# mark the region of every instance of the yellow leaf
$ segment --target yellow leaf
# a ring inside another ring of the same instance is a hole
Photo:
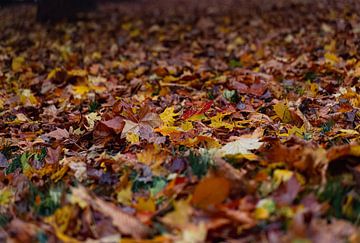
[[[172,126],[163,126],[159,128],[157,128],[153,129],[157,132],[159,132],[164,136],[168,136],[175,133],[175,134],[177,133],[181,133],[181,131],[178,127]]]
[[[163,122],[165,126],[171,126],[173,125],[175,121],[174,117],[179,115],[178,114],[174,112],[174,107],[167,107],[160,115],[160,117]]]
[[[200,121],[206,118],[207,117],[203,114],[196,114],[187,119],[187,121]]]
[[[325,45],[324,49],[329,52],[335,51],[336,49],[336,40],[334,39],[327,45]]]
[[[78,69],[75,69],[68,71],[68,75],[71,76],[81,77],[85,77],[87,75],[87,71],[86,70]]]
[[[128,132],[126,135],[126,140],[132,144],[134,144],[139,142],[139,135],[132,132]]]
[[[140,198],[137,203],[134,207],[139,211],[151,212],[155,212],[156,211],[156,207],[154,199],[152,198],[144,199],[146,198]]]
[[[298,137],[303,138],[304,136],[304,134],[306,131],[304,124],[301,128],[299,128],[295,126],[294,126],[290,129],[288,131],[288,135],[294,135]]]
[[[228,196],[230,191],[230,183],[227,179],[219,177],[209,177],[211,178],[206,178],[201,181],[196,187],[193,196],[192,200],[193,204],[201,208],[205,208],[211,205],[215,205],[219,204],[225,200]],[[218,188],[218,191],[213,189]]]
[[[261,219],[266,219],[270,216],[267,210],[263,208],[256,208],[255,213],[255,218],[258,219],[263,220]]]
[[[189,199],[185,199],[187,200],[183,200],[175,201],[174,204],[174,211],[173,211],[169,213],[164,217],[163,218],[163,222],[174,227],[182,228],[189,224],[189,218],[193,210],[190,204],[189,203]]]
[[[90,90],[89,86],[84,84],[79,84],[81,85],[76,85],[72,87],[73,89],[74,94],[81,96],[88,93]]]
[[[1,189],[0,190],[0,206],[6,206],[12,201],[13,197],[13,193],[10,188],[5,187]]]
[[[332,53],[329,52],[325,53],[324,57],[326,61],[332,64],[338,63],[340,60],[340,59],[337,55],[333,53]]]
[[[25,62],[25,58],[21,56],[17,57],[12,60],[12,70],[16,72],[21,71],[22,68]]]
[[[271,199],[266,198],[259,201],[256,206],[255,213],[255,218],[261,220],[263,220],[269,218],[272,213],[276,210],[276,206],[274,201]]]
[[[276,187],[280,185],[282,182],[286,182],[287,181],[293,176],[294,172],[288,170],[282,169],[276,169],[273,174],[274,183]]]
[[[169,76],[171,75],[164,77],[163,82],[168,83],[175,82],[179,79],[173,76]]]
[[[39,104],[36,98],[33,94],[30,89],[23,89],[20,94],[20,101],[23,105],[27,105],[31,106]]]
[[[57,72],[61,71],[61,68],[57,68],[59,67],[55,68],[54,69],[50,71],[47,77],[47,79],[51,79],[54,78],[57,73]]]
[[[70,223],[73,223],[73,214],[75,211],[72,205],[68,205],[61,208],[57,209],[53,215],[45,218],[44,221],[49,224],[54,228],[56,236],[63,242],[74,243],[78,243],[79,241],[65,234],[65,231],[70,227]]]
[[[157,166],[163,163],[165,160],[167,156],[167,153],[161,149],[162,148],[158,145],[154,144],[152,145],[148,145],[143,152],[139,153],[136,154],[137,158],[139,161],[140,162],[148,165]]]
[[[223,119],[225,116],[231,114],[229,113],[218,113],[217,115],[210,118],[210,120],[211,122],[209,126],[213,128],[219,128],[224,127],[231,130],[234,128],[234,125],[229,123],[224,122]]]
[[[291,119],[291,114],[286,103],[283,101],[281,102],[279,102],[273,106],[274,110],[276,114],[284,123],[288,123],[291,122],[292,118]]]
[[[21,122],[30,122],[31,121],[26,115],[22,113],[18,113],[17,115],[16,113],[16,119]]]
[[[118,202],[123,204],[129,206],[131,205],[132,197],[132,192],[131,187],[132,187],[130,183],[126,188],[123,189],[118,192],[117,193],[117,200]]]
[[[357,157],[360,157],[360,145],[354,145],[350,147],[350,154]]]
[[[194,128],[191,121],[187,121],[183,122],[180,126],[180,128],[184,131],[188,131]]]
[[[84,200],[76,195],[77,194],[72,193],[69,197],[69,202],[72,204],[78,205],[81,209],[84,209],[90,205]]]
[[[63,165],[60,170],[59,170],[53,174],[51,175],[51,179],[54,180],[55,183],[61,179],[65,174],[68,170],[69,169],[67,165]]]

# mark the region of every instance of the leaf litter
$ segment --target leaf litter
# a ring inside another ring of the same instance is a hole
[[[35,22],[33,5],[0,9],[0,227],[0,241],[23,242],[230,242],[238,240],[245,242],[359,242],[360,202],[360,94],[360,60],[358,44],[360,30],[359,2],[353,0],[339,1],[250,1],[246,2],[200,1],[159,1],[102,3],[96,12],[86,14],[76,21],[42,24]]]

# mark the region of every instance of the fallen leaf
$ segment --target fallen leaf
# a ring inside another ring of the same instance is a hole
[[[259,138],[241,138],[237,140],[232,142],[228,143],[221,148],[220,151],[224,156],[231,155],[239,155],[237,154],[244,155],[250,155],[254,154],[249,150],[254,150],[260,148],[263,143],[264,142],[259,142]]]
[[[136,239],[140,239],[148,235],[149,231],[148,227],[144,225],[135,217],[124,212],[119,208],[112,204],[101,199],[97,197],[91,197],[88,193],[84,187],[81,186],[76,188],[72,188],[72,193],[76,195],[81,199],[85,201],[95,209],[111,219],[114,226],[116,226],[121,233],[126,235],[130,235]]]
[[[287,105],[286,102],[277,102],[273,107],[276,114],[284,123],[288,123],[292,121],[292,119],[291,114]]]
[[[21,56],[19,56],[14,58],[13,58],[11,66],[12,70],[15,72],[21,71],[25,62],[25,58]]]
[[[57,129],[53,131],[46,134],[45,135],[45,136],[55,138],[57,140],[61,140],[69,138],[69,132],[65,129],[57,128]]]
[[[211,177],[209,178],[205,178],[202,180],[200,182],[196,187],[193,195],[192,202],[195,205],[201,208],[206,208],[209,206],[214,206],[221,203],[222,202],[228,197],[230,190],[230,183],[227,179],[219,177]],[[214,190],[214,188],[218,188],[218,190]]]
[[[175,118],[179,114],[174,112],[174,107],[167,107],[160,115],[160,117],[163,122],[165,126],[172,126],[174,124],[175,120],[174,116]]]
[[[111,119],[106,121],[101,121],[104,125],[111,129],[117,134],[121,133],[125,125],[125,123],[122,118],[119,117],[115,117]]]

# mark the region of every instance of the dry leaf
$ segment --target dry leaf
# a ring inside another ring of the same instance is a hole
[[[227,179],[220,177],[209,177],[211,178],[206,178],[201,181],[200,182],[196,187],[193,195],[192,202],[195,206],[197,206],[201,208],[206,208],[209,206],[214,206],[221,203],[222,202],[228,197],[230,190],[230,183]]]
[[[92,208],[100,212],[111,219],[114,226],[116,226],[121,233],[126,235],[130,235],[136,239],[140,239],[148,235],[149,231],[148,227],[143,224],[135,217],[124,212],[119,208],[112,204],[101,199],[97,197],[91,197],[84,187],[80,186],[76,188],[72,188],[72,193],[76,195],[82,200],[86,201]]]

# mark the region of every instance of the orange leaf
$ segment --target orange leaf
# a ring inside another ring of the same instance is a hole
[[[211,205],[214,205],[219,204],[227,198],[230,190],[230,184],[228,180],[224,178],[220,177],[212,177],[210,178],[206,178],[201,181],[196,187],[194,192],[192,201],[194,205],[195,205],[201,208],[205,208]]]

